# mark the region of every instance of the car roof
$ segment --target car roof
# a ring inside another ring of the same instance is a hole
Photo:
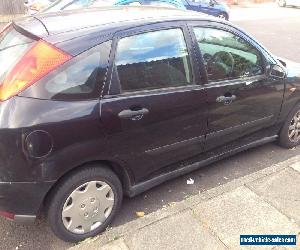
[[[43,37],[47,35],[52,35],[77,30],[85,29],[93,27],[98,27],[101,29],[105,29],[111,26],[117,26],[121,27],[125,25],[140,23],[144,24],[156,22],[177,20],[200,19],[204,20],[215,19],[207,15],[196,12],[170,8],[147,6],[123,6],[117,7],[113,7],[97,8],[91,8],[58,12],[54,13],[45,13],[21,19],[15,22],[16,24],[24,29],[29,31],[40,37]],[[45,27],[42,31],[41,25]]]
[[[220,20],[205,14],[200,14],[196,12],[171,8],[147,6],[121,6],[119,7],[93,8],[77,10],[63,11],[55,13],[46,13],[28,17],[15,21],[14,25],[19,31],[34,35],[37,39],[41,38],[45,41],[50,43],[74,56],[75,56],[91,48],[111,39],[116,32],[123,31],[136,27],[170,21],[200,20],[209,21],[224,22]]]

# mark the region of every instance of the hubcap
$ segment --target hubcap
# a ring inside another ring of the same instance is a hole
[[[77,234],[85,234],[90,232],[96,229],[104,223],[111,213],[114,205],[114,194],[112,189],[107,183],[100,181],[90,181],[80,186],[74,190],[66,200],[63,207],[62,213],[62,217],[63,223],[66,229],[71,232]]]
[[[289,133],[288,131],[289,138],[291,142],[298,142],[300,138],[300,109],[295,115],[293,118],[289,127]]]

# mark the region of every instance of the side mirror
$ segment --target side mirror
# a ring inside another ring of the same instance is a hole
[[[210,1],[209,4],[209,5],[213,7],[215,4],[215,2],[214,1]]]
[[[276,64],[272,64],[274,65],[270,65],[269,70],[269,75],[274,77],[283,78],[285,77],[286,73],[285,69],[282,69],[284,68]]]

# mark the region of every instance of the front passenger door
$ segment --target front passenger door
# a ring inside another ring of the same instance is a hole
[[[209,27],[202,26],[193,28],[197,44],[201,52],[201,56],[207,72],[207,81],[205,88],[207,92],[209,117],[208,120],[208,131],[206,147],[207,150],[219,146],[228,144],[236,140],[241,140],[245,138],[249,138],[253,141],[266,135],[269,136],[274,135],[272,129],[268,129],[265,135],[257,135],[264,130],[271,127],[276,123],[281,107],[284,90],[284,86],[283,79],[271,76],[267,70],[268,64],[267,57],[251,42],[240,35],[233,29],[230,31],[227,26]]]

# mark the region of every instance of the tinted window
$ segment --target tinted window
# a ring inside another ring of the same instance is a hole
[[[43,99],[53,99],[60,100],[77,99],[82,100],[99,98],[102,86],[104,82],[108,65],[108,60],[111,46],[111,42],[106,42],[74,58],[57,70],[52,72],[36,84],[35,84],[28,89],[24,91],[23,95]]]
[[[123,91],[131,91],[181,86],[191,84],[191,76],[190,63],[182,29],[170,29],[160,31],[150,32],[124,38],[119,41],[117,51],[115,63],[121,85]]]
[[[263,65],[260,52],[254,47],[243,39],[229,32],[221,30],[209,28],[194,28],[197,41],[203,56],[208,75],[209,81],[214,81],[228,79],[233,79],[243,77],[253,76],[263,74]]]

